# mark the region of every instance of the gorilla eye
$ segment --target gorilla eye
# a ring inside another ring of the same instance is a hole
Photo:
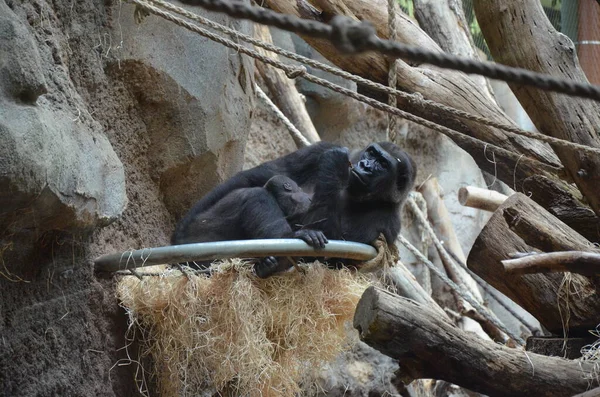
[[[388,162],[386,161],[381,161],[381,164],[382,168],[387,169],[385,170],[389,169],[390,166]]]

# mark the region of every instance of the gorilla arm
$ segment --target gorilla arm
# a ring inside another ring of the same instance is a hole
[[[324,152],[320,158],[315,189],[311,205],[303,220],[305,227],[313,227],[322,230],[328,238],[335,239],[341,239],[343,234],[342,227],[342,217],[345,195],[345,191],[348,184],[351,163],[348,156],[348,148],[335,147]]]

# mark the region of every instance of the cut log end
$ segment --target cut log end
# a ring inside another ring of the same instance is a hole
[[[495,191],[471,186],[461,187],[458,193],[458,199],[461,205],[493,212],[509,197],[507,196]]]
[[[363,294],[357,306],[353,321],[353,326],[359,333],[361,339],[365,338],[369,333],[369,328],[374,322],[374,318],[377,312],[376,308],[377,308],[378,295],[376,292],[375,287],[370,286]]]

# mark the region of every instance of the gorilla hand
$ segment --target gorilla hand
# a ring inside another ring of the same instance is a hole
[[[309,229],[300,229],[294,233],[294,238],[298,238],[302,240],[312,247],[319,249],[319,248],[323,249],[328,242],[326,237],[323,232],[315,230]]]

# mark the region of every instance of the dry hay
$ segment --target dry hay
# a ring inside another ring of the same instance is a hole
[[[581,361],[589,363],[591,367],[589,371],[584,373],[584,375],[587,379],[596,383],[596,384],[600,384],[600,325],[598,325],[594,331],[590,331],[591,334],[599,340],[589,345],[584,346],[581,350],[582,358],[581,356]]]
[[[352,318],[357,302],[369,283],[346,270],[331,270],[318,263],[307,266],[305,276],[295,271],[261,280],[239,261],[226,261],[212,277],[194,276],[189,280],[176,271],[167,271],[158,277],[124,277],[117,286],[117,294],[130,316],[132,327],[141,326],[144,336],[141,342],[143,356],[150,355],[155,364],[153,373],[157,380],[161,396],[198,395],[200,391],[212,386],[225,394],[256,396],[293,396],[301,392],[301,383],[308,386],[307,373],[335,358],[348,345],[343,323]]]

